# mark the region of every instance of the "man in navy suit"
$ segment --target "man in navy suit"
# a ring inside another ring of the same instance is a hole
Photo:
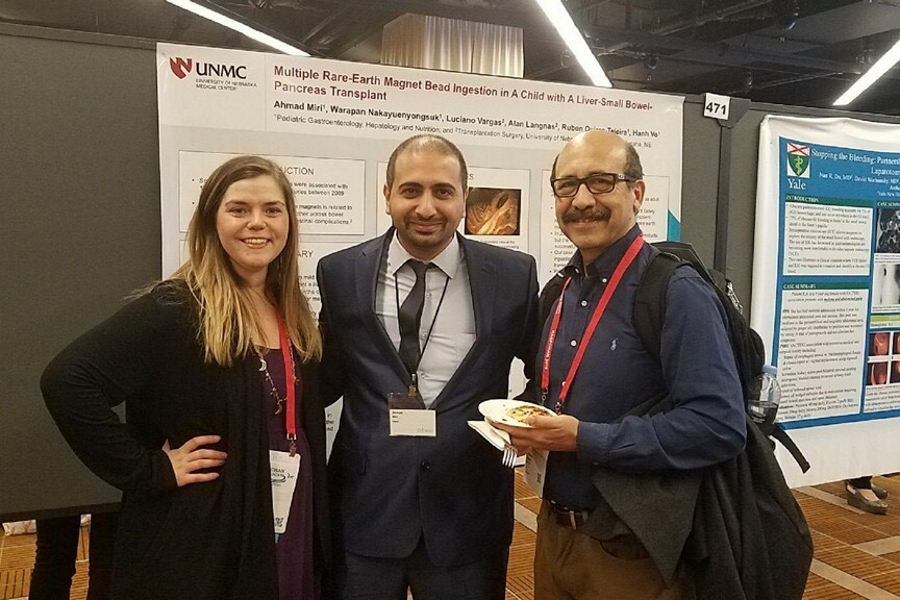
[[[322,301],[321,324],[325,342],[322,390],[329,405],[343,395],[343,411],[329,466],[338,556],[337,588],[340,599],[405,600],[410,589],[417,600],[502,600],[505,596],[505,576],[513,525],[513,471],[501,465],[501,455],[465,423],[482,418],[477,407],[482,400],[507,397],[510,365],[514,356],[524,360],[527,374],[533,372],[538,324],[536,264],[529,255],[468,240],[457,234],[468,194],[466,162],[457,147],[440,136],[419,135],[400,143],[389,159],[384,196],[394,226],[379,237],[321,259],[317,275]]]

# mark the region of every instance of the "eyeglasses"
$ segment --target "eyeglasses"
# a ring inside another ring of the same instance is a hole
[[[583,178],[569,177],[564,177],[552,179],[550,183],[554,194],[559,198],[572,198],[577,194],[580,187],[583,183],[587,187],[588,191],[593,194],[603,194],[611,192],[615,187],[619,181],[623,181],[632,182],[638,179],[624,174],[616,173],[595,173]]]

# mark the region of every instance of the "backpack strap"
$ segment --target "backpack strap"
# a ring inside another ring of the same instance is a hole
[[[772,423],[770,437],[775,439],[785,447],[795,460],[803,473],[805,473],[810,469],[810,465],[798,447],[780,423]]]
[[[683,267],[689,267],[690,263],[682,260],[673,254],[661,251],[648,265],[641,278],[635,297],[633,309],[633,321],[638,335],[645,349],[659,362],[660,358],[661,334],[664,324],[667,304],[666,297],[669,281],[676,269]]]

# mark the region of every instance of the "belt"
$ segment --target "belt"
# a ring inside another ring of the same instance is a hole
[[[556,503],[550,500],[549,504],[551,513],[560,526],[568,527],[574,529],[581,529],[586,523],[590,514],[590,510],[584,510],[572,509]]]

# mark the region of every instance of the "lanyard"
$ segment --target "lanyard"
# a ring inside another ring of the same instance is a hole
[[[279,313],[275,312],[278,324],[281,350],[284,365],[286,392],[286,407],[285,414],[287,438],[289,442],[289,447],[290,455],[294,456],[297,450],[296,443],[295,396],[295,382],[294,363],[291,345],[289,341],[284,323]]]
[[[590,321],[578,345],[578,349],[569,370],[566,378],[562,383],[558,399],[554,407],[555,413],[560,414],[565,403],[569,389],[580,366],[585,351],[604,312],[624,273],[635,259],[643,244],[643,238],[640,234],[631,244],[623,257],[619,262],[595,309]],[[554,343],[558,330],[565,292],[572,278],[568,276],[559,297],[552,321],[543,357],[541,385],[542,393],[542,404],[549,394],[550,362]]]
[[[417,388],[417,370],[425,351],[436,323],[437,318],[446,294],[451,276],[446,275],[445,284],[431,323],[427,334],[419,355],[419,362],[415,365],[410,374],[413,384],[413,388]],[[398,320],[399,325],[400,302],[399,297],[399,286],[397,277],[397,273],[394,274],[395,284],[395,292]],[[424,283],[427,293],[427,269],[423,275],[426,279]],[[414,395],[414,390],[410,390],[410,395]]]

